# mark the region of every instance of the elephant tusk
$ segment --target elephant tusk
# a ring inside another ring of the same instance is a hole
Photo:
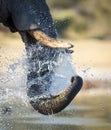
[[[64,109],[68,104],[69,106],[69,104],[80,90],[82,86],[83,82],[82,78],[78,76],[73,76],[75,77],[72,77],[71,81],[71,85],[66,89],[59,94],[55,96],[51,96],[50,98],[43,98],[32,100],[30,102],[34,109],[36,110],[42,114],[48,115],[57,113]]]
[[[48,46],[52,48],[56,48],[69,49],[73,47],[74,46],[70,43],[68,43],[61,41],[58,40],[50,37],[43,32],[39,30],[35,30],[37,31],[29,31],[29,34],[33,37],[38,41],[42,43],[43,45]]]

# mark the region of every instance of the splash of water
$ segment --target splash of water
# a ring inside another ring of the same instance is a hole
[[[13,106],[20,108],[20,104],[22,107],[23,103],[25,105],[27,105],[26,86],[25,88],[26,80],[26,67],[24,58],[20,59],[16,59],[16,61],[14,61],[14,63],[8,65],[8,66],[4,72],[3,74],[3,70],[0,76],[0,112],[4,113],[3,112],[6,107],[7,109],[9,108],[13,108]]]
[[[8,65],[6,73],[2,76],[0,76],[0,105],[2,110],[2,106],[6,106],[11,107],[17,104],[16,106],[17,112],[20,107],[21,110],[21,106],[26,106],[26,108],[29,104],[28,105],[28,100],[26,92],[26,88],[27,72],[27,68],[26,57],[22,57],[21,59],[16,59],[14,62],[14,63]],[[69,87],[71,77],[74,76],[75,72],[73,63],[70,55],[66,53],[60,53],[57,60],[55,64],[55,68],[52,69],[54,69],[54,73],[51,79],[52,81],[51,86],[48,93],[55,94],[66,88],[68,85]],[[36,61],[39,62],[41,61]],[[50,65],[48,66],[51,67]]]
[[[73,63],[70,55],[66,53],[62,54],[64,53],[60,53],[60,54],[57,60],[57,64],[54,71],[55,72],[53,76],[52,77],[52,83],[50,88],[50,92],[53,94],[56,94],[64,89],[70,85],[71,77],[75,75],[76,73],[74,68],[74,64]]]

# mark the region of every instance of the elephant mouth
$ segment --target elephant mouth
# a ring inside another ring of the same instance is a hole
[[[82,86],[83,82],[82,78],[78,76],[73,76],[75,77],[72,77],[71,81],[71,85],[60,93],[56,95],[48,97],[35,98],[31,100],[30,101],[30,102],[34,109],[41,113],[41,114],[48,115],[57,113],[64,109],[65,107],[69,105],[69,104],[77,94],[80,90]]]

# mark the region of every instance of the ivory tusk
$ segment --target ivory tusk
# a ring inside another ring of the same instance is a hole
[[[50,37],[43,32],[39,30],[35,30],[37,31],[29,31],[30,35],[34,37],[37,41],[41,42],[43,45],[48,46],[52,48],[56,48],[69,49],[73,47],[74,46],[70,43],[68,43],[61,41],[58,40]]]

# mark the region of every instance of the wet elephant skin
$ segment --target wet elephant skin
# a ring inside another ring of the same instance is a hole
[[[56,39],[57,35],[54,23],[48,7],[45,1],[46,0],[0,0],[0,22],[4,24],[6,26],[12,31],[10,32],[19,32],[25,45],[27,56],[27,64],[28,68],[27,79],[27,94],[29,97],[30,102],[36,111],[37,110],[43,114],[49,114],[56,113],[60,111],[65,108],[76,95],[79,91],[81,88],[82,84],[82,80],[80,77],[76,76],[74,78],[75,80],[71,82],[71,84],[68,89],[64,90],[62,94],[61,92],[58,97],[58,95],[54,96],[49,93],[49,89],[51,85],[51,81],[52,76],[54,73],[54,67],[55,69],[57,63],[57,59],[61,53],[65,54],[69,52],[68,51],[64,49],[54,48],[49,47],[42,44],[29,34],[30,31],[35,31],[40,30],[46,34],[50,37]],[[39,98],[44,95],[47,95],[43,98]],[[61,103],[65,104],[61,108]],[[43,108],[42,104],[46,104]],[[47,111],[45,111],[45,110],[47,106]],[[67,100],[66,102],[66,98],[67,96]],[[57,103],[57,108],[56,106]],[[50,106],[55,106],[53,107]]]

